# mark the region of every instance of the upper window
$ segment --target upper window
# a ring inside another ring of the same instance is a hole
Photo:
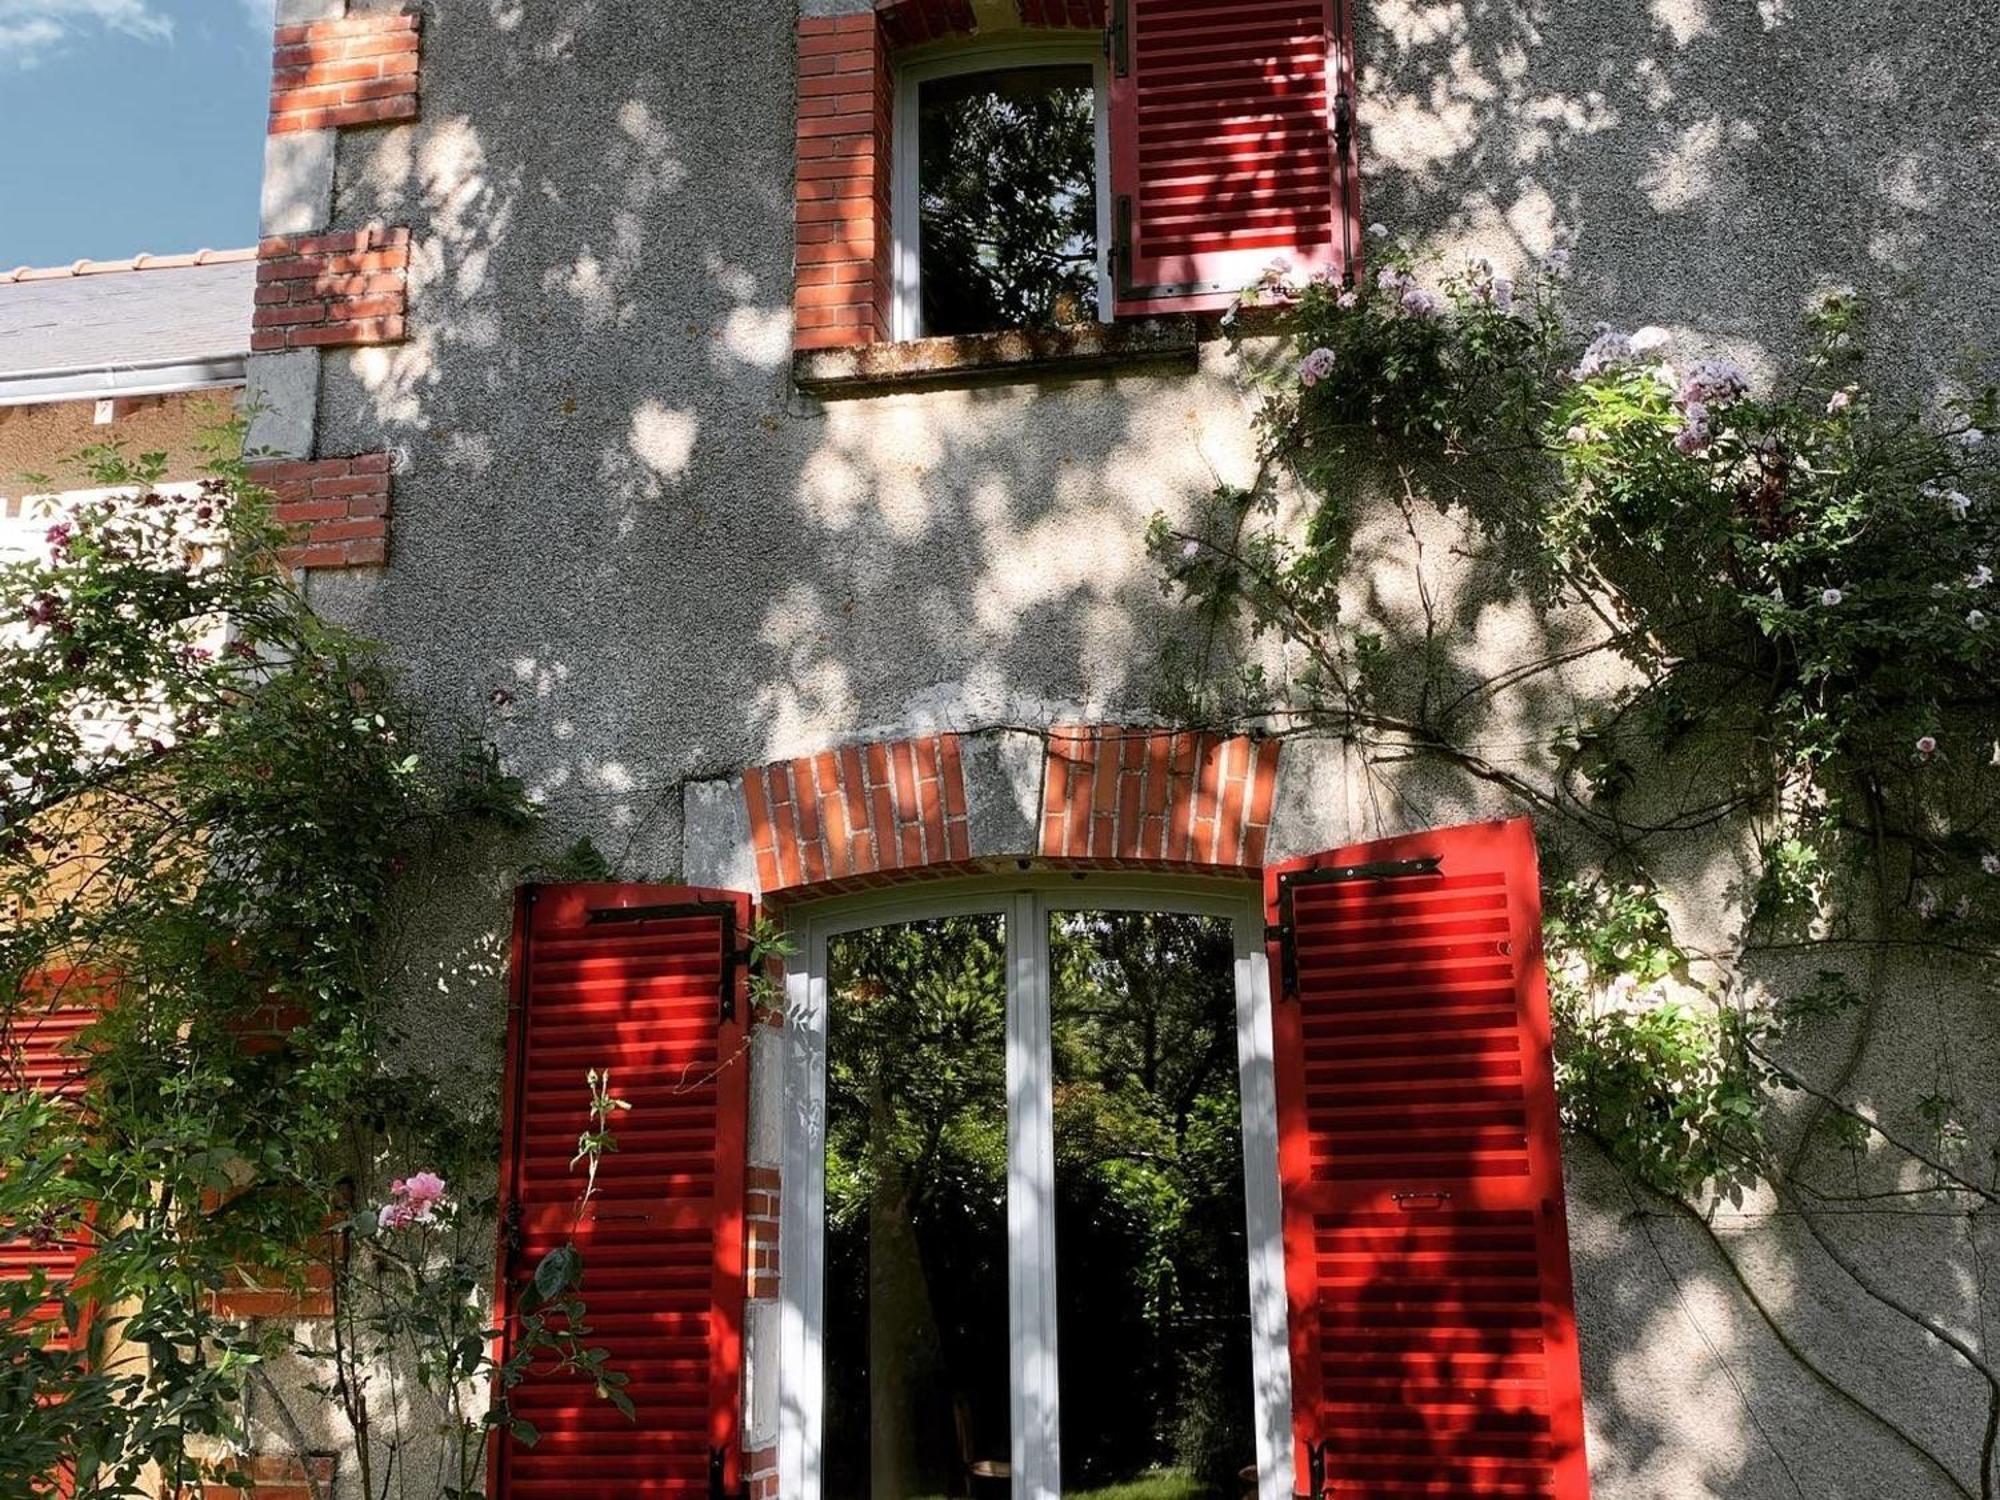
[[[961,51],[943,60],[908,65],[899,71],[895,235],[897,337],[969,334],[1013,328],[1066,328],[1108,316],[1104,181],[1107,165],[1100,63],[1090,42],[1007,50]]]

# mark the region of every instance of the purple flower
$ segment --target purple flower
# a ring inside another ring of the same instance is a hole
[[[1611,328],[1609,324],[1599,323],[1595,336],[1572,372],[1572,378],[1578,381],[1588,380],[1625,361],[1630,353],[1629,337]]]
[[[1852,406],[1856,390],[1852,385],[1832,393],[1826,407],[1827,415],[1834,415],[1848,410]]]
[[[1982,856],[1981,865],[1982,870],[1989,876],[2000,876],[2000,854],[1989,851]]]
[[[1350,288],[1342,292],[1337,299],[1337,306],[1343,310],[1352,310],[1358,306],[1360,301],[1360,294],[1355,290]]]
[[[1938,748],[1938,741],[1935,736],[1927,734],[1918,738],[1915,745],[1915,750],[1918,756],[1926,759],[1935,754]]]
[[[1729,360],[1704,360],[1693,366],[1682,383],[1676,399],[1684,407],[1696,402],[1710,407],[1725,405],[1743,398],[1749,392],[1749,379],[1739,366]]]
[[[1820,597],[1821,606],[1831,608],[1839,606],[1844,601],[1844,593],[1837,587],[1828,587],[1822,590]]]
[[[1431,290],[1416,286],[1410,286],[1401,294],[1400,305],[1403,311],[1413,317],[1421,319],[1430,319],[1440,317],[1444,310],[1444,300]]]
[[[1318,347],[1307,354],[1299,363],[1297,372],[1300,383],[1309,388],[1332,375],[1336,362],[1336,356],[1330,348]]]

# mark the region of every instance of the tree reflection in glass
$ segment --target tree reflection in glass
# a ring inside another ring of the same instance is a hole
[[[1156,1500],[1241,1494],[1240,1471],[1255,1463],[1245,1210],[1232,937],[1227,920],[1175,914],[1085,911],[1051,918],[1051,991],[1056,1173],[1056,1235],[1062,1476],[1066,1494]]]
[[[960,917],[859,931],[831,939],[828,962],[824,1493],[827,1500],[898,1500],[949,1495],[1005,1496],[1010,1489],[1007,1254],[1006,973],[1003,921],[995,915]]]

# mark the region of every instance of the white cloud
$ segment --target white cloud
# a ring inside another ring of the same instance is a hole
[[[0,0],[0,61],[29,66],[65,43],[112,32],[150,42],[167,42],[173,35],[173,21],[156,9],[152,0]]]

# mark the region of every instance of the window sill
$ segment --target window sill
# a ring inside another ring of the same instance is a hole
[[[800,389],[827,399],[886,393],[905,389],[969,384],[981,381],[1064,376],[1150,365],[1195,366],[1198,356],[1198,322],[1189,315],[1043,331],[1019,330],[795,352],[792,378]]]

